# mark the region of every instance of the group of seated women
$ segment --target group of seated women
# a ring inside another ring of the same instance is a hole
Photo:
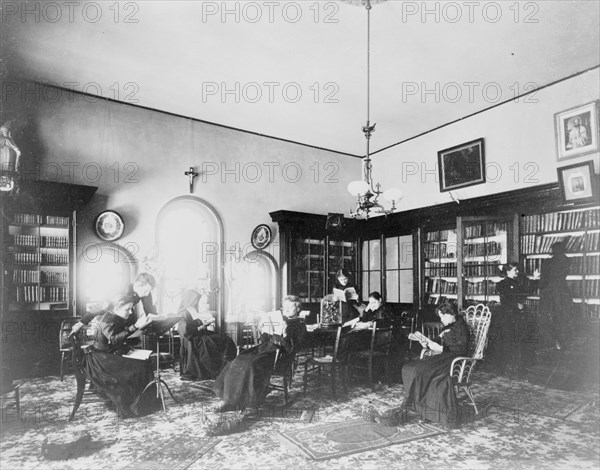
[[[180,376],[184,380],[197,380],[214,379],[212,389],[219,400],[214,410],[221,410],[258,408],[265,400],[273,372],[283,372],[290,366],[304,342],[307,332],[304,321],[298,317],[301,305],[297,296],[286,296],[282,302],[283,324],[269,332],[263,331],[258,345],[241,351],[236,357],[236,347],[231,339],[210,329],[211,319],[198,314],[199,293],[193,290],[184,292],[178,314],[180,321],[178,328],[181,338]],[[149,361],[134,360],[124,356],[131,348],[126,342],[130,334],[152,322],[151,317],[141,316],[133,325],[128,320],[136,299],[128,294],[117,299],[105,313],[99,317],[93,351],[84,358],[84,367],[88,376],[97,389],[112,402],[121,416],[138,415],[143,408],[156,405],[156,390],[151,386],[141,399],[140,394],[153,379],[153,370]],[[466,354],[468,349],[469,332],[466,324],[451,305],[443,304],[438,307],[437,312],[444,326],[437,339],[438,343],[424,342],[423,346],[431,350],[432,354],[423,359],[405,364],[402,370],[405,400],[399,416],[409,409],[416,409],[422,418],[451,425],[455,424],[457,402],[449,371],[449,365],[455,357]],[[369,329],[373,321],[385,326],[391,320],[378,292],[371,292],[368,306],[349,314],[356,317],[344,329],[340,346],[341,361],[346,357],[344,352],[368,349]]]

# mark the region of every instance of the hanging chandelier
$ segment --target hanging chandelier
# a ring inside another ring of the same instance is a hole
[[[372,177],[372,162],[370,156],[370,138],[375,129],[375,124],[371,125],[370,120],[370,18],[372,3],[379,3],[379,0],[362,0],[360,5],[364,6],[367,12],[367,116],[366,125],[361,127],[366,139],[366,154],[362,162],[362,179],[350,183],[347,188],[350,194],[357,198],[357,205],[355,210],[350,212],[351,217],[368,219],[370,215],[376,215],[380,214],[387,215],[397,210],[396,203],[403,197],[402,190],[395,188],[391,188],[383,192],[379,183],[374,184]],[[391,207],[387,209],[380,203],[380,197],[385,200],[391,203]],[[348,3],[356,4],[356,1],[348,0]]]

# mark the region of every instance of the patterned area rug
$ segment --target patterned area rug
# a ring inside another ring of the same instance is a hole
[[[399,427],[389,427],[374,423],[368,423],[362,420],[320,425],[280,433],[280,434],[314,460],[324,460],[354,454],[395,444],[399,444],[430,437],[443,433],[444,431],[431,425],[423,423],[406,424]]]
[[[136,470],[140,469],[149,470],[183,470],[188,468],[197,460],[221,441],[222,439],[191,436],[184,437],[179,436],[166,442],[163,441],[157,446],[147,453],[141,458],[127,466],[124,470]]]

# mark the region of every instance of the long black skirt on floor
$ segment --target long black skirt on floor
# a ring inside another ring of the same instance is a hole
[[[260,346],[243,352],[232,361],[228,363],[218,376],[213,385],[213,392],[224,401],[227,406],[242,409],[248,406],[259,407],[264,401],[268,392],[275,358],[276,350],[261,350]]]
[[[180,356],[180,375],[199,380],[215,379],[224,367],[226,363],[234,359],[236,355],[236,346],[232,339],[227,336],[212,332],[205,331],[197,335],[188,338],[182,337],[181,341]]]
[[[405,364],[402,370],[405,398],[405,405],[414,407],[423,419],[454,427],[458,424],[458,408],[456,394],[449,373],[450,365],[456,355],[448,353],[443,353]]]
[[[115,407],[119,416],[126,417],[142,415],[155,410],[160,406],[160,402],[156,397],[156,389],[154,385],[148,388],[140,400],[140,395],[144,389],[154,378],[151,362],[127,358],[117,355],[96,351],[84,356],[84,368],[87,375],[97,390],[109,399]]]

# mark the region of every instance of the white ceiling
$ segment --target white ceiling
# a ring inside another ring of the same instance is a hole
[[[15,76],[68,87],[148,107],[232,127],[356,155],[364,155],[364,137],[360,129],[366,119],[366,9],[342,1],[256,2],[145,1],[127,2],[75,2],[69,11],[68,2],[6,2],[3,8],[2,57],[4,69]],[[378,124],[370,146],[375,151],[509,99],[534,87],[543,86],[600,64],[599,1],[405,2],[390,0],[372,7],[371,121]],[[292,102],[298,89],[303,93],[297,102]],[[219,92],[227,88],[234,91],[224,96]],[[217,95],[202,95],[213,88]]]

